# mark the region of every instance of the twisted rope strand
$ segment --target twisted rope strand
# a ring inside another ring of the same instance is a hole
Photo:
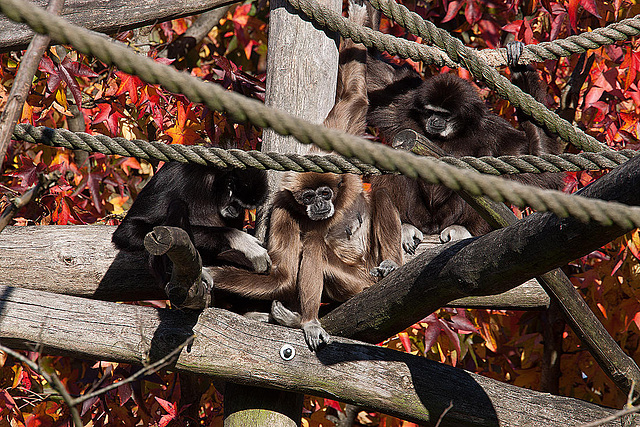
[[[413,33],[422,37],[426,43],[435,45],[445,51],[450,58],[470,71],[473,76],[484,82],[500,96],[507,99],[515,106],[531,117],[548,130],[586,151],[602,151],[609,148],[561,118],[531,96],[513,85],[503,76],[485,62],[474,50],[467,47],[460,41],[408,9],[392,0],[370,0],[372,5]],[[293,2],[299,2],[307,7],[311,8],[311,0],[289,0]]]
[[[595,29],[590,32],[586,32],[579,35],[573,35],[564,39],[560,39],[549,42],[543,42],[536,45],[527,45],[525,48],[529,53],[533,61],[541,61],[569,56],[575,53],[581,53],[591,49],[594,49],[620,41],[627,40],[640,34],[640,14],[634,17],[625,19],[602,28]]]
[[[53,129],[45,127],[35,127],[29,124],[17,124],[13,134],[13,138],[33,143],[101,153],[109,155],[113,154],[148,159],[154,158],[164,161],[188,162],[225,168],[247,168],[270,169],[280,171],[350,173],[361,175],[377,175],[390,172],[362,162],[356,158],[347,159],[338,155],[307,155],[274,153],[265,153],[260,151],[228,150],[215,147],[187,146],[139,140],[129,140],[119,137],[112,138],[104,135],[93,135],[81,132],[74,132],[64,129]],[[622,150],[597,153],[563,154],[559,155],[545,154],[540,155],[463,157],[440,157],[440,161],[459,168],[471,169],[485,174],[498,175],[515,174],[612,169],[639,154],[633,150]]]
[[[48,15],[44,10],[29,3],[18,0],[0,0],[0,10],[13,20],[28,23],[36,32],[48,34],[59,43],[70,44],[82,53],[91,54],[107,64],[114,64],[127,73],[134,74],[150,84],[162,83],[168,90],[183,94],[193,102],[200,102],[215,110],[227,112],[234,120],[272,129],[282,135],[291,135],[303,143],[313,143],[327,151],[335,151],[346,157],[356,157],[364,162],[389,171],[398,171],[407,176],[422,179],[433,184],[442,184],[452,189],[463,189],[473,195],[486,195],[494,200],[506,202],[522,207],[528,205],[539,211],[551,211],[562,217],[572,216],[584,222],[593,221],[605,226],[615,225],[627,231],[640,226],[640,208],[628,206],[619,203],[568,195],[557,191],[540,189],[466,170],[462,170],[435,160],[370,142],[362,138],[307,122],[280,111],[269,108],[257,101],[232,92],[228,92],[214,84],[209,84],[116,45],[92,35],[82,28],[70,24],[60,17]]]

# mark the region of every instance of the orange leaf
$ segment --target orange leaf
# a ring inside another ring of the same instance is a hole
[[[635,323],[639,330],[640,328],[640,312],[638,312],[634,315],[633,320],[634,324]]]
[[[574,32],[577,32],[577,13],[578,7],[580,4],[580,0],[569,0],[569,4],[567,9],[571,26]]]
[[[608,318],[606,309],[602,304],[598,302],[596,305],[601,312],[605,318]]]
[[[137,105],[138,101],[138,88],[144,85],[140,78],[119,71],[114,73],[120,78],[121,82],[115,94],[117,96],[124,93],[129,95],[129,99],[133,105]]]

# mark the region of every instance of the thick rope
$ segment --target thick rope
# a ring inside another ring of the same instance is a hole
[[[306,122],[291,115],[265,106],[260,102],[226,90],[215,84],[209,84],[168,66],[138,55],[127,49],[92,35],[81,27],[72,25],[62,18],[50,15],[42,9],[30,3],[18,0],[0,0],[0,10],[13,20],[26,23],[37,32],[48,34],[57,42],[71,45],[80,52],[92,55],[106,63],[116,65],[125,72],[136,75],[149,84],[162,83],[169,91],[182,93],[193,102],[200,102],[215,110],[227,112],[232,119],[271,129],[282,135],[291,135],[303,143],[313,143],[326,151],[334,151],[346,157],[356,157],[366,163],[375,165],[382,169],[399,172],[412,178],[420,178],[430,183],[441,184],[454,190],[464,190],[475,196],[485,195],[494,200],[523,207],[528,205],[538,211],[550,211],[561,217],[574,217],[583,222],[592,221],[605,226],[615,225],[627,231],[640,226],[640,208],[613,202],[568,195],[561,192],[530,187],[515,182],[456,168],[433,159],[398,150],[332,129]]]
[[[148,160],[153,158],[165,161],[187,162],[224,168],[247,168],[270,169],[280,171],[350,173],[362,175],[377,175],[390,172],[362,162],[355,158],[347,159],[338,155],[309,155],[269,153],[233,149],[229,150],[213,147],[191,146],[176,144],[169,145],[162,142],[149,142],[142,140],[129,140],[119,137],[113,138],[103,135],[92,135],[87,133],[43,127],[35,127],[29,124],[17,124],[13,134],[15,139],[37,144],[113,155],[130,156]],[[545,154],[538,156],[531,155],[494,157],[490,156],[476,157],[467,156],[459,158],[446,156],[438,159],[443,162],[459,168],[471,169],[482,173],[494,175],[592,170],[610,169],[622,164],[639,153],[633,150],[622,150],[597,153],[563,154],[559,155]]]
[[[581,53],[593,49],[612,44],[619,41],[627,40],[640,34],[640,15],[614,23],[602,28],[594,29],[593,31],[571,36],[564,39],[560,39],[550,42],[543,42],[536,45],[527,45],[524,50],[529,52],[531,59],[538,62],[550,59],[556,59],[569,56],[575,53]]]
[[[29,124],[17,124],[13,134],[15,139],[32,143],[111,155],[129,156],[147,160],[151,159],[208,165],[224,169],[231,168],[247,168],[268,169],[277,171],[351,173],[361,175],[378,175],[384,172],[378,168],[362,162],[356,158],[347,159],[342,156],[330,154],[324,155],[302,155],[298,154],[268,153],[254,150],[250,151],[235,149],[228,150],[216,147],[190,146],[178,144],[168,144],[161,142],[150,142],[142,140],[130,140],[120,137],[113,138],[103,135],[93,135],[82,132],[74,132],[64,129],[55,129],[44,127],[35,127]]]
[[[596,152],[609,149],[606,146],[549,110],[548,108],[515,86],[479,57],[475,51],[467,47],[444,31],[405,7],[396,3],[392,0],[370,0],[370,3],[398,23],[413,33],[422,37],[426,43],[432,44],[443,50],[454,62],[462,65],[476,78],[484,82],[500,96],[507,99],[515,106],[531,117],[546,129],[583,150]],[[396,38],[352,23],[338,13],[311,0],[288,0],[292,6],[323,26],[368,47],[372,47],[380,51],[386,51],[391,54],[420,61],[430,61],[430,57],[424,54],[423,45]]]

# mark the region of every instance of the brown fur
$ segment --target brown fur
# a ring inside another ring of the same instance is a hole
[[[516,129],[508,122],[490,111],[471,83],[451,74],[442,74],[423,79],[414,71],[407,67],[397,68],[379,59],[369,58],[367,73],[370,106],[367,119],[369,124],[378,128],[386,140],[391,141],[400,130],[410,128],[426,136],[421,114],[423,106],[428,104],[444,108],[455,113],[460,127],[456,134],[446,138],[428,137],[452,156],[513,155],[551,153],[557,154],[561,151],[555,139],[548,136],[527,117],[520,117],[522,130]],[[475,236],[492,230],[479,214],[450,189],[401,176],[387,176],[372,178],[372,189],[383,188],[388,190],[403,222],[410,224],[427,234],[439,233],[447,227],[455,224],[464,226]],[[514,73],[514,80],[523,89],[542,102],[546,93],[535,71],[530,69]],[[525,183],[547,188],[560,189],[562,184],[562,176],[558,174],[519,174],[511,178]]]
[[[383,242],[399,240],[401,232],[398,212],[394,209],[386,190],[382,189],[370,196],[364,193],[361,178],[353,174],[286,173],[282,180],[280,191],[276,194],[271,215],[268,250],[272,263],[271,274],[261,275],[231,267],[217,268],[214,278],[215,288],[254,298],[282,300],[289,307],[300,312],[303,324],[316,321],[323,295],[336,302],[344,301],[374,283],[376,279],[369,273],[384,260],[391,260],[400,265],[402,255],[399,245],[393,246]],[[342,43],[336,104],[325,120],[325,126],[360,135],[365,133],[368,102],[366,91],[366,48],[347,40]],[[303,190],[317,188],[328,185],[333,192],[335,213],[330,218],[320,221],[310,220],[300,200]],[[364,25],[367,18],[366,8],[352,6],[350,20]]]
[[[323,294],[336,302],[344,301],[375,282],[369,271],[386,258],[400,263],[401,254],[399,248],[382,247],[378,244],[380,233],[400,233],[398,215],[389,203],[387,208],[371,210],[359,177],[351,174],[342,175],[310,173],[297,174],[289,173],[283,180],[282,188],[275,197],[272,213],[268,248],[272,263],[272,269],[269,275],[261,275],[231,267],[215,269],[214,282],[216,288],[254,298],[283,300],[289,307],[300,310],[303,323],[317,319]],[[323,221],[312,221],[307,216],[304,207],[296,201],[298,194],[306,188],[316,188],[324,185],[329,186],[334,192],[335,215]],[[363,223],[349,236],[346,231],[346,227],[357,222],[356,211],[363,217]]]

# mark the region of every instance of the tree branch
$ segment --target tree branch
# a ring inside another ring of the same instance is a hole
[[[20,118],[26,98],[32,86],[33,78],[44,52],[50,41],[50,36],[38,34],[33,37],[30,43],[20,62],[20,66],[17,72],[9,95],[9,99],[0,118],[0,169],[1,171],[4,159],[15,125]],[[53,14],[59,14],[64,4],[64,0],[51,0],[46,10]],[[3,16],[1,19],[7,20]]]
[[[103,33],[114,33],[148,25],[152,25],[159,22],[202,13],[212,9],[235,3],[238,0],[185,0],[178,2],[169,2],[157,0],[142,0],[134,2],[123,0],[112,0],[97,2],[90,0],[67,0],[62,16],[77,25]],[[9,20],[4,16],[0,14],[0,51],[20,50],[24,48],[35,34],[26,24],[19,24]],[[34,3],[40,6],[46,5],[46,0],[35,0]]]

